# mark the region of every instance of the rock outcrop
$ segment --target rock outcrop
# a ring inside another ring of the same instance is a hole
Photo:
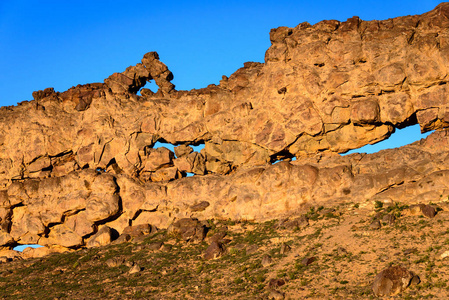
[[[77,86],[61,93],[51,88],[32,93],[35,100],[0,109],[0,244],[6,247],[31,243],[77,248],[89,244],[101,226],[119,234],[130,225],[148,224],[166,228],[175,220],[186,218],[219,218],[265,220],[295,213],[318,203],[349,201],[433,201],[449,196],[448,126],[449,122],[448,81],[449,55],[449,3],[443,3],[429,13],[380,21],[362,21],[356,16],[344,22],[323,21],[313,25],[302,23],[294,28],[281,27],[270,31],[271,47],[267,50],[264,63],[248,62],[228,78],[224,77],[218,86],[212,85],[200,90],[177,91],[171,82],[173,75],[155,52],[146,53],[141,62],[98,83]],[[370,155],[358,154],[342,157],[337,154],[385,139],[396,129],[419,123],[422,132],[438,130],[426,139],[408,146]],[[157,140],[177,145],[175,153],[165,148],[153,148]],[[156,92],[142,87],[153,79],[159,88]],[[205,144],[202,152],[195,152],[190,146]],[[186,177],[187,172],[198,176]]]

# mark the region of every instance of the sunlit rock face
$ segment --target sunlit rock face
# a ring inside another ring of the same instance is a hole
[[[35,100],[0,109],[0,244],[8,248],[17,244],[35,243],[76,248],[86,245],[104,224],[120,234],[130,224],[149,224],[162,228],[183,217],[265,220],[298,213],[306,207],[320,203],[359,202],[369,200],[392,201],[434,201],[448,195],[448,139],[449,110],[447,78],[449,63],[449,4],[443,3],[427,14],[377,21],[363,21],[355,16],[345,22],[323,21],[313,25],[302,23],[294,28],[280,27],[270,32],[271,47],[267,50],[264,63],[248,62],[228,78],[224,77],[218,86],[212,85],[200,90],[177,91],[171,82],[173,75],[155,51],[145,54],[141,62],[109,77],[102,83],[79,85],[64,92],[56,92],[51,88],[33,93]],[[422,131],[439,130],[426,139],[411,145],[370,155],[357,154],[341,157],[337,154],[388,138],[394,130],[419,123]],[[157,141],[167,142],[177,146],[174,153],[166,148],[152,148]],[[154,80],[158,86],[157,92],[144,88],[146,82]],[[205,144],[202,152],[194,152],[190,145]],[[186,177],[187,172],[198,176]]]

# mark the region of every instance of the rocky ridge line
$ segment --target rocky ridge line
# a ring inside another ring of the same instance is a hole
[[[363,21],[355,17],[344,22],[323,21],[313,25],[303,23],[294,28],[281,27],[270,31],[271,47],[266,51],[265,63],[248,62],[228,78],[224,77],[219,86],[211,85],[201,90],[177,91],[171,82],[173,75],[155,52],[146,53],[141,63],[109,76],[104,82],[77,86],[61,93],[50,88],[33,93],[35,100],[0,109],[0,216],[1,220],[0,245],[9,248],[17,244],[35,243],[76,248],[86,245],[103,226],[120,233],[129,225],[148,224],[163,228],[182,217],[265,220],[295,213],[317,203],[346,201],[361,202],[366,200],[423,202],[447,197],[447,131],[448,121],[447,86],[449,39],[449,3],[443,3],[429,13],[380,21]],[[343,158],[336,154],[387,138],[394,130],[419,123],[422,131],[439,130],[424,141],[408,146],[371,155],[353,155]],[[175,153],[165,148],[152,148],[158,140],[176,145]],[[152,79],[160,87],[156,92],[142,87]],[[188,146],[205,143],[205,149],[198,153]],[[187,172],[202,175],[184,178]]]

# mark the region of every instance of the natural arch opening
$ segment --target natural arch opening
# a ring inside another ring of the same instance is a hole
[[[154,80],[150,80],[146,82],[146,83],[143,87],[138,90],[136,94],[140,96],[142,96],[142,89],[150,90],[153,93],[157,93],[159,87]]]
[[[36,244],[26,244],[24,245],[17,245],[17,246],[13,248],[13,250],[21,252],[25,249],[29,247],[32,248],[39,248],[43,247],[43,246]]]
[[[153,149],[164,147],[173,152],[174,154],[174,158],[177,159],[178,157],[176,155],[175,149],[174,149],[176,146],[170,143],[167,143],[163,141],[158,141],[153,145]],[[205,144],[204,142],[196,145],[189,145],[193,150],[193,152],[198,152],[199,154],[202,149],[204,149],[205,145]],[[188,177],[195,176],[195,174],[193,173],[187,172],[183,173],[186,174],[183,176]]]
[[[351,150],[345,153],[339,153],[343,156],[355,153],[365,153],[369,154],[378,152],[382,150],[396,148],[403,146],[408,145],[421,139],[425,138],[433,132],[433,131],[421,133],[419,124],[418,124],[400,129],[396,129],[394,133],[387,139],[374,144],[369,144],[359,148]]]

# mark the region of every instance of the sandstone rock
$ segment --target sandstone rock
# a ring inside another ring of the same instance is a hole
[[[136,237],[144,235],[147,235],[156,231],[155,227],[154,229],[150,224],[141,224],[139,225],[129,226],[124,229],[122,233],[123,234],[127,234],[131,236],[132,237]]]
[[[123,265],[125,263],[125,259],[123,258],[118,257],[114,257],[109,259],[105,262],[107,266],[111,268]]]
[[[39,235],[44,233],[45,228],[40,219],[36,217],[31,214],[26,206],[18,207],[13,209],[12,224],[10,234],[14,240],[23,244],[36,244],[40,237]]]
[[[421,210],[422,214],[426,217],[431,218],[435,217],[436,213],[436,209],[429,205],[420,205]]]
[[[311,264],[316,261],[316,257],[307,257],[305,258],[301,261],[302,265],[307,266]]]
[[[284,227],[289,230],[295,230],[308,226],[309,222],[307,216],[305,215],[301,215],[300,217],[292,219],[287,219],[280,222],[279,227],[283,228]]]
[[[128,234],[121,234],[116,240],[112,241],[111,245],[112,244],[119,244],[131,241],[132,240],[132,236]]]
[[[128,273],[131,274],[139,273],[142,269],[139,265],[136,264],[132,266]]]
[[[202,211],[206,209],[206,208],[210,206],[210,203],[206,201],[202,201],[198,203],[194,205],[193,205],[190,207],[191,211],[195,212],[198,211]]]
[[[156,251],[161,249],[164,245],[164,243],[162,242],[154,242],[149,244],[148,245],[148,250],[152,251]]]
[[[223,255],[223,254],[226,250],[223,244],[219,242],[215,241],[213,241],[208,247],[205,251],[204,255],[204,259],[207,260],[216,259]]]
[[[0,244],[2,245],[6,245],[13,244],[14,242],[14,240],[9,233],[2,230],[0,230]]]
[[[285,294],[282,292],[275,290],[271,290],[273,291],[270,291],[269,295],[269,299],[280,300],[285,299]]]
[[[87,245],[88,248],[102,246],[110,244],[113,240],[115,236],[114,232],[111,228],[107,226],[103,226],[101,229],[88,240]]]
[[[59,224],[61,225],[56,225],[52,227],[47,239],[43,239],[39,240],[42,245],[59,245],[67,248],[71,247],[75,247],[83,245],[83,238],[64,224]]]
[[[57,95],[59,99],[63,102],[70,102],[74,103],[73,108],[78,111],[83,111],[89,108],[93,100],[102,96],[102,93],[105,86],[101,83],[93,83],[91,84],[79,85]]]
[[[196,219],[186,218],[178,220],[174,223],[169,231],[181,238],[185,241],[202,241],[205,237],[206,233],[206,229],[204,225],[203,225]]]
[[[4,256],[0,256],[0,263],[6,263],[11,261],[13,260]]]
[[[18,260],[22,259],[22,253],[18,251],[12,250],[0,250],[0,257],[5,257],[12,260]]]
[[[285,283],[286,283],[284,279],[270,279],[268,283],[268,288],[271,289],[275,289],[281,286],[285,285]]]
[[[71,251],[75,251],[68,248],[60,246],[55,246],[51,247],[41,247],[35,248],[29,247],[25,248],[22,252],[22,257],[26,259],[27,258],[37,258],[42,257],[48,255],[52,253],[61,253]]]
[[[282,243],[281,246],[280,250],[280,254],[286,254],[291,251],[291,247],[287,244],[286,243]]]
[[[273,263],[273,259],[271,258],[272,257],[266,254],[262,258],[261,263],[263,267],[267,267],[271,265]]]
[[[395,221],[395,219],[396,219],[394,215],[390,214],[387,214],[382,217],[382,222],[384,222],[389,225],[393,225]]]
[[[178,169],[179,171],[184,172],[197,174],[202,175],[204,175],[206,170],[206,161],[203,155],[199,153],[195,152],[189,154],[187,154],[179,158],[174,160],[174,164]]]
[[[183,144],[183,145],[178,146],[174,148],[174,151],[177,158],[180,158],[189,154],[193,152],[193,148],[187,145]]]
[[[156,211],[143,211],[143,212],[139,214],[139,215],[132,223],[133,225],[146,224],[151,224],[157,228],[168,228],[173,219],[170,218],[168,213],[163,213]]]
[[[372,286],[374,294],[379,297],[386,296],[393,296],[398,294],[402,292],[409,286],[412,279],[415,275],[402,266],[392,266],[385,269],[378,274],[375,278]]]
[[[303,23],[294,28],[281,27],[270,31],[271,46],[267,51],[264,63],[249,62],[216,85],[193,91],[176,91],[172,83],[173,75],[155,51],[145,54],[141,62],[109,77],[102,83],[79,85],[60,93],[51,88],[33,93],[34,100],[0,110],[0,223],[3,243],[35,243],[47,236],[60,243],[65,231],[71,238],[73,247],[84,246],[86,241],[78,239],[91,235],[94,227],[103,224],[120,232],[128,225],[150,224],[165,229],[174,221],[192,217],[260,221],[291,218],[286,228],[306,227],[305,220],[293,220],[310,204],[379,201],[386,203],[421,203],[407,212],[433,217],[437,209],[426,204],[449,196],[449,162],[447,158],[449,118],[447,76],[447,3],[443,3],[434,10],[420,16],[396,18],[392,21],[364,21],[354,17],[345,22],[331,21],[312,24]],[[357,154],[342,157],[337,154],[386,139],[397,129],[418,124],[422,131],[437,130],[424,140],[402,147],[367,155]],[[166,148],[153,149],[157,140],[177,145],[175,154]],[[136,94],[151,79],[159,86],[158,91],[142,90],[141,97]],[[192,152],[190,145],[206,145],[201,152]],[[181,178],[186,172],[202,176]]]
[[[174,85],[169,82],[173,79],[173,74],[169,71],[166,65],[159,61],[159,55],[155,52],[150,52],[145,54],[142,60],[143,64],[149,72],[151,76],[155,81],[161,91],[165,93],[171,93],[174,89]]]
[[[211,242],[215,241],[223,243],[225,242],[225,238],[227,234],[227,228],[226,226],[221,228],[215,234],[209,237],[208,236],[208,241]]]
[[[170,181],[181,177],[181,176],[177,168],[178,167],[168,167],[159,169],[158,170],[151,174],[151,180],[155,182],[168,181]]]
[[[407,215],[415,216],[418,215],[422,215],[426,217],[431,218],[435,217],[435,216],[437,212],[435,208],[429,205],[423,204],[414,204],[416,205],[412,205],[407,209],[406,214]]]
[[[154,149],[150,149],[145,157],[145,161],[144,162],[142,171],[150,171],[152,172],[156,171],[162,167],[172,165],[172,164],[174,157],[174,153],[168,149],[164,147],[159,147],[161,148]]]
[[[89,221],[87,215],[85,211],[82,211],[75,215],[69,216],[64,224],[67,227],[75,233],[80,236],[83,237],[90,234],[94,232],[93,222]]]
[[[94,222],[102,221],[107,219],[115,215],[119,212],[119,196],[114,194],[113,195],[109,194],[91,194],[91,196],[87,199],[86,212],[87,217],[89,221]]]
[[[369,228],[373,230],[376,230],[381,228],[381,224],[379,220],[377,219],[374,220],[370,223]]]
[[[50,87],[51,88],[46,88],[46,89],[33,92],[32,95],[35,100],[40,100],[49,96],[55,93],[54,88]]]

